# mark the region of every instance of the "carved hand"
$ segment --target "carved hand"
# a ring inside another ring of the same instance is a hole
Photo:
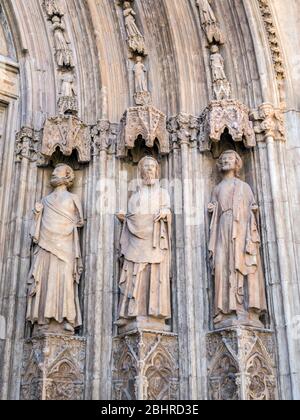
[[[77,223],[77,227],[79,228],[83,227],[85,223],[83,219],[79,219]]]
[[[40,213],[43,209],[43,204],[41,203],[36,203],[35,205],[34,212],[36,213]]]
[[[210,203],[208,206],[208,211],[209,213],[213,213],[214,212],[216,207],[216,203]]]
[[[124,223],[126,219],[126,214],[123,212],[119,212],[121,213],[116,214],[116,216],[121,223]]]
[[[154,221],[155,223],[161,221],[159,220],[163,220],[166,219],[169,214],[170,214],[169,210],[165,209],[162,209],[154,219]]]

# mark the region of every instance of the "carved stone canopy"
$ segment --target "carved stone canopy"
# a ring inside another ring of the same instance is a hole
[[[60,117],[49,118],[46,122],[44,127],[42,143],[42,155],[49,159],[55,152],[57,148],[61,151],[64,156],[71,156],[73,151],[77,149],[79,163],[88,163],[91,159],[91,136],[89,127],[86,125],[75,116],[58,116]]]
[[[125,113],[121,122],[121,127],[118,142],[118,152],[117,154],[119,158],[126,158],[128,154],[128,150],[133,149],[139,136],[141,136],[146,143],[146,147],[151,148],[155,146],[156,141],[158,142],[160,154],[165,155],[170,152],[169,139],[167,129],[167,121],[166,117],[163,113],[152,106],[145,106],[143,107],[137,107],[129,108]]]
[[[256,143],[255,133],[252,121],[250,121],[250,112],[247,106],[236,100],[226,100],[222,101],[212,101],[201,116],[201,126],[199,138],[200,148],[201,151],[207,151],[211,150],[212,142],[220,142],[222,136],[227,130],[232,138],[235,142],[243,142],[246,148],[250,148],[255,147]]]

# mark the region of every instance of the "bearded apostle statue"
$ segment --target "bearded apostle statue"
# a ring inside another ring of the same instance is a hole
[[[120,293],[119,318],[116,324],[125,332],[138,328],[150,328],[156,330],[165,331],[170,330],[165,321],[171,318],[170,267],[171,235],[171,219],[170,198],[168,192],[159,185],[159,164],[153,157],[145,157],[140,162],[138,167],[140,179],[140,184],[128,203],[128,214],[122,213],[117,215],[123,226],[121,238],[121,254],[125,257],[120,280]]]
[[[209,249],[215,284],[215,316],[214,321],[216,329],[236,325],[242,325],[263,328],[261,317],[267,310],[264,279],[260,255],[260,237],[257,222],[258,209],[251,187],[237,177],[242,167],[242,161],[240,157],[235,151],[230,150],[223,153],[219,159],[218,166],[223,178],[222,182],[215,188],[209,210],[212,215]]]
[[[82,324],[81,313],[79,305],[78,290],[81,274],[83,269],[78,232],[78,228],[83,226],[83,213],[81,203],[78,197],[67,190],[72,186],[75,176],[72,168],[64,164],[60,164],[54,170],[51,180],[51,185],[54,189],[52,193],[43,199],[41,203],[36,204],[34,211],[34,224],[32,234],[32,238],[34,245],[32,264],[29,277],[29,288],[27,312],[27,320],[37,327],[38,331],[49,332],[59,332],[73,334],[76,328]]]

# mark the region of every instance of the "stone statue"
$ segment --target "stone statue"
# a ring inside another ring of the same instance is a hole
[[[52,21],[53,23],[54,35],[54,39],[56,54],[57,63],[59,67],[66,68],[70,68],[74,67],[73,56],[72,51],[69,46],[70,44],[69,40],[67,40],[65,31],[65,27],[58,16],[54,16]]]
[[[79,198],[68,191],[74,180],[74,173],[71,167],[61,163],[55,168],[51,180],[51,185],[55,190],[35,206],[34,213],[35,219],[34,228],[31,235],[35,245],[32,264],[29,277],[29,289],[27,313],[27,320],[33,324],[37,324],[39,330],[47,332],[54,332],[64,331],[73,334],[75,328],[82,324],[81,313],[79,305],[78,288],[81,274],[83,269],[79,242],[78,229],[83,226],[83,213]]]
[[[73,98],[77,96],[76,88],[74,82],[74,78],[72,74],[67,74],[62,78],[60,94],[64,97],[69,97]]]
[[[56,1],[58,0],[44,0],[43,4],[47,14],[51,19],[53,16],[57,16],[62,17],[64,14],[61,9],[60,4]]]
[[[131,50],[136,53],[141,54],[145,54],[145,43],[144,38],[137,26],[135,18],[136,14],[131,6],[130,2],[126,1],[124,3],[124,12],[123,12],[125,20],[125,25],[128,37],[128,43]]]
[[[211,49],[211,56],[210,58],[212,70],[213,80],[215,82],[219,80],[227,80],[227,77],[225,73],[225,62],[223,56],[220,54],[218,46],[214,45]]]
[[[134,67],[135,79],[135,87],[136,93],[144,92],[148,92],[147,74],[147,70],[144,64],[143,65],[143,60],[141,56],[136,57],[136,63]]]
[[[199,8],[201,23],[202,27],[206,34],[209,43],[211,44],[215,42],[219,44],[224,44],[224,37],[219,27],[216,17],[208,0],[196,0],[197,5]]]
[[[219,160],[218,166],[224,180],[214,190],[212,202],[209,206],[209,210],[212,214],[210,243],[209,248],[215,283],[215,326],[219,328],[235,325],[248,325],[262,328],[261,315],[267,311],[264,279],[260,255],[260,238],[256,218],[258,207],[255,201],[253,193],[249,185],[243,182],[237,177],[242,165],[241,157],[234,151],[230,150],[223,153]]]
[[[144,64],[143,63],[143,59],[141,56],[137,56],[136,61],[136,63],[133,69],[133,71],[135,75],[135,93],[134,97],[137,105],[149,105],[151,102],[151,95],[149,91],[148,92],[147,70]]]
[[[131,198],[129,202],[127,215],[121,212],[118,217],[123,224],[123,229],[121,237],[121,254],[125,257],[120,280],[120,292],[119,319],[116,324],[126,330],[134,329],[139,327],[166,331],[169,327],[164,322],[171,318],[170,277],[171,221],[170,198],[168,192],[160,187],[158,174],[159,168],[158,163],[153,157],[145,157],[140,161],[138,169],[141,180],[141,184]]]
[[[226,100],[230,99],[231,95],[231,86],[227,78],[225,71],[225,62],[223,56],[220,54],[218,46],[214,45],[211,49],[211,58],[210,58],[212,73],[213,81],[213,85],[214,95],[216,100]]]
[[[68,73],[63,76],[61,82],[60,97],[58,102],[59,110],[60,114],[77,114],[78,110],[77,92],[76,89],[75,82],[73,74],[68,74]]]
[[[197,0],[197,4],[200,10],[201,21],[202,25],[213,24],[217,22],[215,15],[208,0]]]

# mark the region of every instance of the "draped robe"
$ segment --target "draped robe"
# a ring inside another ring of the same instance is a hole
[[[171,220],[170,199],[167,191],[156,185],[143,187],[131,197],[128,207],[129,212],[126,217],[121,238],[121,253],[125,257],[120,282],[120,290],[121,294],[119,312],[119,317],[127,319],[143,316],[149,316],[161,319],[171,319],[170,286],[170,254]],[[153,221],[161,209],[167,213],[165,219],[158,222]]]
[[[77,228],[79,219],[82,219],[82,211],[80,202],[73,194],[66,192],[57,200],[53,193],[42,200],[42,211],[35,211],[35,221],[32,234],[32,238],[36,245],[33,254],[33,259],[29,277],[29,295],[27,311],[27,320],[40,325],[46,325],[50,320],[54,320],[61,324],[66,320],[75,327],[81,326],[82,322],[78,294],[79,281],[82,270],[82,263],[78,232]]]
[[[236,178],[229,180],[223,180],[215,189],[212,202],[213,214],[211,224],[211,234],[209,246],[215,280],[215,316],[221,313],[228,314],[237,311],[239,305],[244,307],[245,311],[253,309],[263,312],[267,310],[265,291],[265,286],[260,255],[260,238],[254,211],[255,201],[252,190],[249,185]]]

